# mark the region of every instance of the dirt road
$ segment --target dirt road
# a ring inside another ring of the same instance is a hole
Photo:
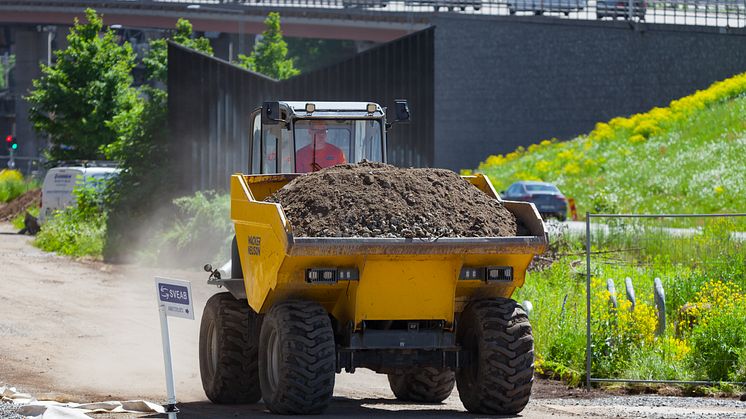
[[[200,318],[204,302],[218,289],[205,285],[206,275],[198,269],[204,261],[184,261],[184,271],[113,266],[95,262],[78,262],[40,251],[31,246],[29,237],[15,235],[10,224],[0,224],[0,384],[11,384],[33,394],[78,402],[141,398],[160,403],[165,400],[165,385],[154,281],[156,275],[191,280],[195,298],[196,319]],[[679,412],[674,417],[686,416],[692,413],[746,416],[744,403],[728,400],[724,406],[700,400],[673,403],[673,397],[649,402],[659,407],[647,409],[632,397],[616,398],[605,396],[590,398],[581,391],[565,389],[561,384],[539,381],[535,387],[535,395],[522,417],[618,417],[647,416],[664,417],[670,412]],[[339,417],[367,416],[450,417],[464,410],[455,392],[444,404],[432,406],[402,404],[394,400],[385,377],[363,369],[354,374],[338,374],[334,400],[328,414]],[[266,414],[263,404],[244,406],[215,406],[206,401],[200,382],[197,353],[199,321],[170,319],[177,394],[184,417],[230,417]],[[683,410],[668,410],[667,403],[684,404]]]

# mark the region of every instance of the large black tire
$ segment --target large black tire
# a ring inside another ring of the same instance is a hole
[[[258,317],[248,305],[247,300],[237,300],[229,293],[220,293],[212,296],[207,302],[202,318],[200,330],[199,353],[200,373],[205,394],[213,402],[219,404],[242,404],[259,402],[261,395],[259,383],[257,342],[258,334]]]
[[[260,338],[259,370],[263,400],[271,412],[282,414],[318,414],[324,411],[332,398],[336,369],[335,341],[330,319],[325,309],[315,302],[305,301],[287,301],[278,304],[271,308],[264,318]]]
[[[477,301],[469,304],[461,316],[457,329],[457,340],[463,349],[470,352],[470,365],[457,371],[456,378],[460,398],[466,409],[472,413],[487,414],[510,415],[520,413],[529,401],[534,373],[534,359],[532,331],[527,315],[522,307],[513,300],[501,298]]]
[[[445,370],[431,367],[426,367],[422,368],[414,368],[402,374],[388,374],[388,378],[391,389],[397,399],[403,401],[407,401],[423,403],[439,403],[449,397],[455,385],[455,375],[453,371],[446,369]]]

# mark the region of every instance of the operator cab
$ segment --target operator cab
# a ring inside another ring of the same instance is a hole
[[[387,128],[385,110],[378,104],[366,102],[299,102],[281,101],[279,102],[265,102],[262,108],[256,110],[252,113],[251,162],[250,172],[254,174],[295,173],[306,173],[343,163],[355,163],[365,160],[386,163],[386,132]],[[410,119],[406,101],[396,100],[396,122],[406,122]]]

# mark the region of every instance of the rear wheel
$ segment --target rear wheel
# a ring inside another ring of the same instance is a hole
[[[529,401],[533,379],[534,367],[533,338],[528,318],[523,308],[513,300],[501,298],[471,302],[464,311],[459,322],[457,333],[457,340],[464,350],[469,352],[471,363],[467,366],[459,370],[456,376],[459,395],[466,409],[472,413],[508,415],[520,413]]]
[[[258,332],[255,325],[259,323],[256,315],[245,300],[237,300],[229,293],[221,293],[212,296],[207,302],[201,321],[199,341],[199,358],[201,379],[205,393],[212,402],[220,404],[237,404],[256,403],[261,397],[259,385],[257,343]]]
[[[388,374],[388,378],[392,392],[398,400],[425,403],[439,403],[449,397],[455,385],[455,375],[453,371],[429,367],[423,368],[414,368],[402,374]]]
[[[325,309],[316,303],[305,301],[287,301],[276,305],[268,312],[263,321],[260,338],[259,366],[262,398],[271,412],[282,414],[320,414],[327,407],[332,397],[336,368],[336,358],[334,336],[329,317]]]

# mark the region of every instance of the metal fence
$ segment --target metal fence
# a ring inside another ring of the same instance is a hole
[[[306,8],[357,11],[373,15],[382,15],[396,13],[424,14],[429,13],[463,13],[485,15],[545,16],[554,18],[607,21],[620,20],[667,24],[727,27],[743,27],[746,23],[746,0],[740,0],[405,0],[401,1],[381,0],[141,0],[140,3],[156,3],[183,4],[192,11],[198,11],[201,5],[210,6],[203,9],[214,11],[218,7],[229,9],[242,7],[279,8]],[[111,3],[125,2],[125,0],[107,0]],[[128,5],[139,1],[126,0]]]
[[[740,341],[727,326],[729,321],[742,317],[746,306],[746,214],[679,215],[586,214],[586,384],[605,382],[692,384],[705,385],[727,382],[744,385],[746,374],[746,336]]]
[[[172,160],[181,175],[175,188],[188,192],[207,189],[227,190],[231,173],[249,171],[250,153],[249,114],[267,100],[372,101],[385,107],[393,105],[395,99],[406,98],[414,115],[412,123],[399,125],[388,132],[388,161],[394,165],[423,167],[432,166],[434,157],[433,29],[428,29],[371,49],[339,63],[285,80],[279,81],[251,72],[221,60],[192,51],[174,44],[169,44],[169,73],[168,78],[170,143],[174,152]]]

